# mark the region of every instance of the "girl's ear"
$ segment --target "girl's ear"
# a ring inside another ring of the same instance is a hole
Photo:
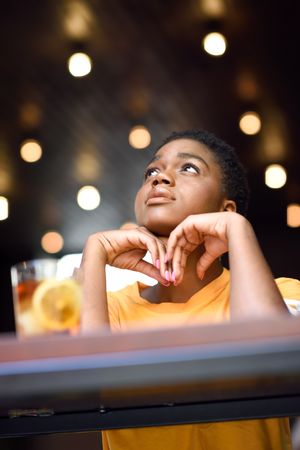
[[[224,199],[222,207],[223,207],[222,210],[225,211],[236,212],[237,210],[236,204],[235,201],[226,199]]]

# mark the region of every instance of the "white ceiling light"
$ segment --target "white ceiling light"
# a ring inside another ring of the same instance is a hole
[[[90,73],[92,66],[91,58],[86,54],[84,53],[75,53],[69,58],[68,63],[68,68],[70,73],[75,77],[81,77],[85,76]]]
[[[205,51],[209,54],[213,56],[220,56],[224,54],[226,50],[227,46],[227,43],[225,38],[221,33],[215,32],[213,32],[206,35],[203,40],[203,46]]]
[[[0,196],[0,221],[5,220],[7,219],[9,214],[8,209],[8,201],[6,197],[2,196]]]
[[[269,187],[273,189],[277,189],[282,187],[286,184],[287,176],[286,171],[284,167],[278,164],[272,164],[267,167],[265,171],[265,184]]]
[[[86,210],[93,210],[97,208],[99,206],[101,199],[99,191],[94,187],[92,186],[84,186],[78,191],[77,198],[78,205],[83,209]]]

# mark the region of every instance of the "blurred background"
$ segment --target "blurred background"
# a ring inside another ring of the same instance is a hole
[[[299,182],[300,165],[299,150],[300,135],[299,122],[299,72],[297,68],[299,14],[296,9],[297,1],[276,2],[264,0],[32,0],[1,2],[0,29],[1,54],[0,165],[0,277],[2,303],[0,319],[0,332],[14,331],[10,276],[10,266],[22,260],[50,256],[58,257],[81,252],[88,235],[99,230],[119,227],[127,222],[134,221],[133,202],[136,191],[143,178],[144,167],[157,145],[172,131],[193,128],[208,129],[234,146],[247,169],[252,193],[249,215],[275,276],[298,277],[300,195]]]

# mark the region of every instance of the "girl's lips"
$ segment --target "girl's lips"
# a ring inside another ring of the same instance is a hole
[[[174,197],[168,189],[162,187],[158,187],[152,190],[151,190],[146,200],[147,205],[151,204],[168,203],[176,199]]]
[[[172,198],[161,196],[157,197],[151,197],[146,201],[146,205],[163,204],[172,202],[173,200]]]

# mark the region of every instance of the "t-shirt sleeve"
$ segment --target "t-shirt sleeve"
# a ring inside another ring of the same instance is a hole
[[[292,314],[300,314],[300,281],[296,279],[288,278],[282,278],[284,277],[276,279],[276,282],[285,302],[289,309]]]
[[[119,313],[118,301],[115,294],[112,292],[107,292],[108,308],[109,314],[109,318],[111,331],[120,331],[121,329]]]
[[[107,439],[106,432],[104,431],[101,432],[102,440],[102,450],[109,450],[109,445]]]

